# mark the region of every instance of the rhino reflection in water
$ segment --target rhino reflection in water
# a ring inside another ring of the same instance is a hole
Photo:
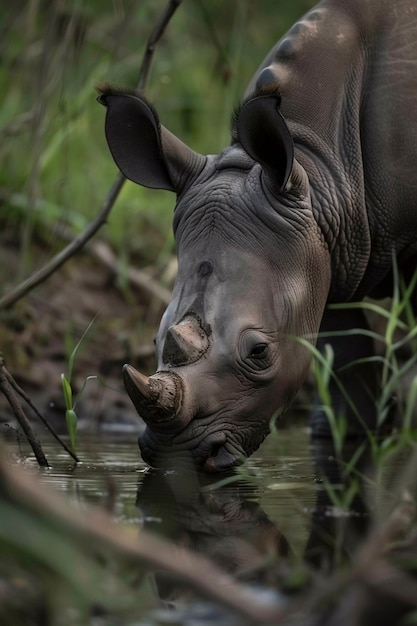
[[[291,549],[284,535],[259,505],[259,494],[255,486],[238,480],[226,486],[216,485],[214,476],[203,475],[190,469],[167,472],[156,469],[148,471],[139,483],[136,504],[143,517],[145,528],[166,538],[180,546],[205,555],[218,566],[233,575],[261,582],[260,571],[272,564],[276,565],[291,554]],[[167,599],[174,599],[178,594],[178,582],[162,574],[157,576],[159,591]]]
[[[281,590],[295,559],[299,568],[302,560],[307,566],[304,573],[313,568],[324,573],[355,560],[358,548],[371,525],[369,506],[369,485],[374,479],[370,448],[363,449],[359,458],[355,445],[347,445],[342,458],[338,457],[332,442],[328,440],[317,440],[311,447],[312,459],[297,457],[298,446],[291,447],[291,438],[286,432],[285,465],[297,458],[289,474],[283,468],[280,461],[269,466],[262,486],[242,479],[216,482],[216,476],[194,472],[190,467],[166,471],[166,467],[148,471],[139,481],[136,504],[145,527],[180,546],[204,555],[238,580],[254,584],[259,591],[267,589]],[[160,572],[155,575],[156,589],[161,599],[177,606],[190,601],[189,589],[177,579]],[[331,492],[324,484],[333,486],[341,497],[352,492],[352,478],[355,482],[355,494],[341,516],[341,510],[330,497]],[[265,483],[273,477],[281,487],[266,494]],[[356,453],[354,476],[346,470]],[[306,488],[294,495],[294,486],[303,482]],[[295,585],[290,593],[293,602],[295,593],[304,589]],[[282,481],[283,472],[292,479]]]
[[[414,172],[417,153],[417,83],[413,69],[417,64],[417,4],[412,0],[324,0],[291,29],[268,56],[254,78],[233,123],[231,144],[219,155],[203,156],[192,151],[160,124],[155,110],[140,95],[103,89],[100,101],[107,107],[106,134],[112,155],[124,175],[138,184],[175,191],[177,198],[174,221],[179,267],[171,302],[162,320],[157,339],[158,372],[149,378],[127,365],[123,371],[127,392],[148,426],[139,441],[143,456],[151,465],[159,451],[186,449],[206,471],[220,471],[234,465],[257,448],[268,432],[270,418],[283,412],[295,395],[308,371],[311,352],[293,338],[302,336],[314,342],[318,332],[369,328],[362,310],[331,310],[326,304],[392,295],[393,258],[407,283],[415,269],[417,249],[416,177]],[[341,383],[356,406],[346,405],[338,386],[331,389],[336,412],[346,415],[351,435],[376,424],[373,396],[378,392],[378,374],[370,364],[345,369],[346,364],[372,355],[372,342],[364,333],[330,338]],[[330,435],[325,414],[318,407],[311,422],[314,436]]]

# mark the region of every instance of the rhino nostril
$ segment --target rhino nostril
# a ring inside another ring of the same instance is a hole
[[[207,439],[206,443],[207,447],[207,452],[205,460],[203,458],[202,469],[209,473],[215,473],[229,471],[234,467],[242,463],[243,461],[243,454],[240,454],[228,441],[225,433],[220,432]]]
[[[210,457],[216,457],[218,454],[222,445],[220,444],[214,444],[211,450]]]
[[[222,448],[226,442],[226,434],[222,432],[218,432],[208,437],[203,443],[203,446],[201,451],[201,455],[204,461],[217,456]]]

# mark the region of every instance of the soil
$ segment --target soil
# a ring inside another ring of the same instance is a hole
[[[61,382],[61,373],[67,374],[70,354],[92,321],[92,326],[77,351],[71,383],[74,395],[80,392],[88,376],[98,376],[101,382],[96,379],[89,380],[77,406],[79,426],[86,429],[105,428],[127,428],[140,430],[143,425],[124,390],[121,375],[122,365],[127,362],[150,374],[155,368],[153,339],[164,305],[145,292],[129,285],[121,287],[119,277],[85,251],[69,261],[46,281],[9,309],[0,313],[0,351],[3,355],[7,369],[43,414],[60,432],[65,432],[65,408]],[[20,252],[13,238],[2,232],[0,236],[0,278],[4,293],[8,293],[10,278],[16,285],[20,261]],[[0,421],[13,424],[13,415],[4,397],[0,393]],[[32,248],[33,267],[39,268],[45,261],[44,247],[40,245]]]

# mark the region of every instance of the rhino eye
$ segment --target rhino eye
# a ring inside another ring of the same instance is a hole
[[[241,334],[239,345],[239,351],[241,363],[245,369],[252,373],[264,371],[270,367],[272,354],[270,348],[270,342],[266,341],[264,333],[249,329]]]
[[[268,347],[267,343],[257,343],[252,349],[249,355],[249,358],[260,359],[264,358],[266,356],[267,348]]]

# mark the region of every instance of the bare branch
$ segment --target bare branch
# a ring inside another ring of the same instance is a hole
[[[144,92],[148,80],[149,74],[155,51],[155,47],[163,35],[167,26],[173,15],[183,0],[170,0],[166,6],[148,40],[139,74],[137,90],[141,92]]]
[[[97,216],[82,233],[78,236],[49,262],[38,271],[10,292],[0,299],[0,310],[11,306],[44,281],[65,263],[89,241],[107,220],[109,214],[123,186],[125,178],[119,173],[107,195]],[[139,74],[137,90],[143,92],[146,86],[156,46],[165,31],[166,27],[182,0],[169,0],[148,40]]]
[[[25,400],[52,435],[64,449],[74,460],[77,464],[79,461],[77,455],[72,452],[62,439],[61,439],[47,419],[44,417],[31,400],[29,396],[25,392],[16,382],[6,368],[3,361],[3,370],[7,380],[13,389]]]
[[[0,391],[2,391],[6,398],[28,441],[32,448],[39,465],[43,467],[49,467],[49,465],[40,443],[34,434],[28,419],[21,406],[8,379],[3,358],[0,358]]]
[[[89,224],[87,228],[60,252],[48,263],[38,271],[7,294],[0,301],[0,309],[7,308],[14,304],[23,297],[35,287],[44,281],[58,269],[77,252],[82,249],[85,244],[100,228],[105,223],[110,212],[124,183],[125,178],[119,173],[109,192],[96,218]]]
[[[148,292],[152,296],[156,298],[166,305],[170,302],[171,293],[169,289],[161,285],[148,274],[133,267],[128,267],[126,270],[127,277],[131,285],[138,287],[144,291]],[[91,249],[93,256],[112,272],[116,274],[118,270],[117,263],[117,259],[108,245],[102,241],[98,241],[92,244]]]

